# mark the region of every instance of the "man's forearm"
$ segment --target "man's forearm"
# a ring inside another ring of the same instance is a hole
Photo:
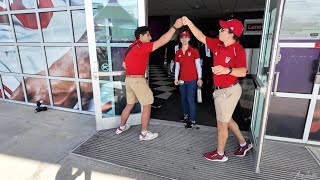
[[[194,36],[201,42],[205,44],[206,44],[205,38],[207,37],[194,25],[191,21],[189,21],[188,26]]]
[[[163,45],[169,42],[171,38],[175,32],[175,29],[172,27],[171,27],[168,32],[167,32],[163,35],[160,37],[159,42]]]
[[[231,75],[238,77],[245,77],[246,75],[247,69],[243,67],[241,68],[233,68]]]

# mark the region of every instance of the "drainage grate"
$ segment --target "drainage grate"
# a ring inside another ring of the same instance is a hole
[[[216,132],[207,130],[205,128],[189,130],[183,127],[167,125],[153,124],[149,128],[155,132],[159,132],[160,137],[152,141],[144,142],[138,141],[138,135],[140,131],[140,126],[133,126],[129,131],[119,135],[115,135],[115,129],[100,131],[95,135],[75,150],[73,153],[99,160],[150,173],[174,179],[233,179],[293,179],[299,176],[312,177],[306,175],[312,175],[319,179],[320,177],[320,167],[309,153],[304,146],[267,141],[260,175],[254,172],[255,165],[252,151],[244,158],[235,157],[233,154],[237,147],[237,140],[232,136],[228,139],[226,151],[229,155],[229,159],[226,163],[212,162],[207,160],[202,157],[203,153],[214,150],[216,146]]]

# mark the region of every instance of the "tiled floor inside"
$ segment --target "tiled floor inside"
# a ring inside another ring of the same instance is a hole
[[[173,83],[173,79],[168,77],[167,70],[165,66],[161,65],[150,65],[149,68],[149,86],[150,86],[152,90],[154,95],[155,101],[153,105],[153,108],[161,108],[161,107],[166,100],[168,100],[173,93],[178,93],[178,89],[177,88]]]

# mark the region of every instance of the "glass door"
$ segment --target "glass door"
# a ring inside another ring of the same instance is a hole
[[[146,5],[144,0],[107,0],[103,1],[99,0],[85,0],[85,4],[87,27],[87,32],[89,48],[93,90],[96,124],[97,130],[108,129],[117,127],[120,123],[121,112],[126,105],[126,93],[124,81],[125,79],[125,73],[122,64],[124,54],[128,46],[132,43],[135,38],[134,33],[135,29],[139,26],[145,25],[146,21],[145,13]],[[140,104],[137,103],[133,109],[129,118],[128,122],[132,125],[140,124],[141,108]]]
[[[258,72],[256,76],[254,76],[254,80],[256,88],[255,89],[255,96],[253,118],[251,124],[251,129],[254,143],[258,145],[258,140],[260,132],[260,127],[262,118],[262,111],[263,111],[266,89],[267,78],[269,70],[272,43],[274,38],[274,32],[276,13],[277,8],[275,7],[267,11],[267,6],[264,21],[264,27],[261,45],[260,49],[261,49],[260,53],[259,62]],[[269,8],[271,5],[271,1],[269,1]]]
[[[318,68],[320,53],[318,46],[320,37],[319,33],[320,25],[319,10],[320,6],[320,2],[315,0],[286,0],[282,22],[282,26],[280,36],[280,51],[281,57],[276,66],[276,76],[273,86],[274,86],[270,102],[268,126],[266,132],[266,139],[284,141],[298,143],[317,143],[316,140],[320,141],[319,134],[320,130],[319,121],[319,105],[317,97],[319,93],[319,83],[315,77],[319,70]],[[312,27],[307,24],[314,24]]]
[[[264,22],[259,59],[259,66],[257,75],[253,77],[256,87],[255,91],[255,95],[254,106],[252,114],[251,131],[256,152],[256,172],[260,172],[260,164],[262,156],[263,146],[267,120],[268,114],[269,103],[276,61],[279,58],[278,45],[282,13],[284,4],[284,0],[267,0],[266,5],[264,18]]]

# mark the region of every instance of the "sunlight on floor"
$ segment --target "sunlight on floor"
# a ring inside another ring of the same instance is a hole
[[[23,158],[0,154],[0,168],[1,170],[0,179],[13,180],[23,180],[27,179],[38,180],[65,180],[69,179],[80,180],[87,180],[91,179],[98,180],[102,179],[115,180],[134,180],[131,178],[120,176],[93,171],[89,169],[78,167],[70,167],[58,164],[53,164],[32,160]]]

